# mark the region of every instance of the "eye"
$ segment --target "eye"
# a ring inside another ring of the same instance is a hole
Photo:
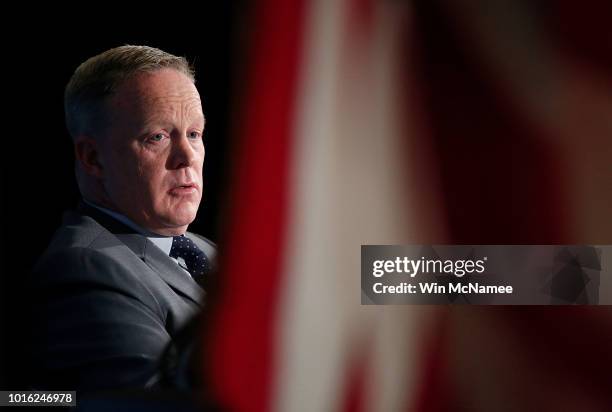
[[[163,140],[166,136],[162,133],[158,133],[156,134],[151,136],[148,140],[152,142],[159,142]]]
[[[199,132],[195,131],[192,131],[188,133],[188,137],[191,139],[197,139],[201,136]]]

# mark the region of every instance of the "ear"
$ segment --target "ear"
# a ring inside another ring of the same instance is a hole
[[[89,175],[99,178],[103,178],[103,169],[98,142],[93,137],[82,135],[75,138],[74,148],[76,160],[84,171]]]

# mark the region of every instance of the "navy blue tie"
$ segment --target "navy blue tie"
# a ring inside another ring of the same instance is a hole
[[[191,275],[199,284],[203,283],[205,275],[210,271],[210,264],[204,252],[196,246],[194,242],[183,235],[173,237],[173,241],[170,253],[170,257],[175,258],[182,258],[187,266],[187,270]]]

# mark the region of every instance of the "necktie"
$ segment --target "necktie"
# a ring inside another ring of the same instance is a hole
[[[182,258],[187,266],[187,270],[198,284],[202,284],[205,276],[210,271],[210,264],[204,252],[195,245],[195,243],[183,235],[173,237],[173,241],[170,253],[170,257],[175,258]]]

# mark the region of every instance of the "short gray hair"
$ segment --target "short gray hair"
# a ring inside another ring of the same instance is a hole
[[[66,126],[73,139],[84,133],[91,134],[95,130],[100,130],[105,126],[103,104],[106,98],[112,95],[121,83],[131,76],[140,73],[150,73],[165,68],[172,68],[186,75],[195,83],[195,77],[193,69],[184,57],[178,57],[156,48],[145,46],[124,45],[106,51],[88,59],[79,66],[72,76],[65,89],[64,102]]]

